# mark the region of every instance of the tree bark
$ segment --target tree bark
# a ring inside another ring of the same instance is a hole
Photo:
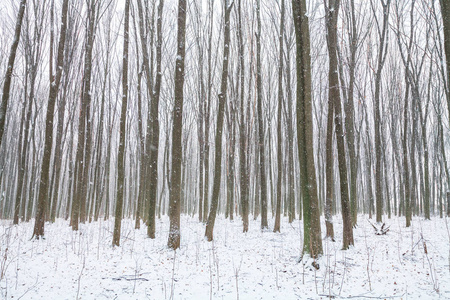
[[[170,225],[168,243],[168,247],[176,251],[180,246],[180,231],[181,177],[182,150],[183,102],[184,72],[185,53],[186,13],[186,0],[178,0],[178,13],[177,54],[175,68],[175,86],[174,88],[175,102],[173,110],[172,137],[172,158],[171,179],[169,201],[169,209]]]
[[[122,68],[122,95],[121,112],[119,134],[119,145],[117,163],[117,168],[118,172],[116,192],[116,200],[115,217],[113,238],[112,245],[115,246],[120,246],[121,224],[123,213],[124,187],[126,183],[125,172],[125,149],[126,139],[125,140],[126,131],[128,98],[128,62],[129,40],[129,26],[130,4],[130,0],[126,0],[125,5],[124,37]]]
[[[229,59],[230,37],[230,15],[233,4],[233,1],[229,6],[227,0],[224,1],[225,18],[223,63],[221,85],[218,97],[219,104],[218,105],[218,111],[215,141],[215,160],[213,185],[213,189],[210,212],[207,221],[205,235],[208,241],[213,241],[213,232],[219,199],[221,176],[222,142],[222,137],[224,114],[224,110],[227,99],[227,89],[228,71]]]
[[[303,252],[311,255],[311,257],[318,257],[323,253],[322,246],[320,222],[320,214],[318,202],[317,191],[314,157],[313,142],[312,98],[311,91],[311,65],[310,48],[309,23],[306,11],[306,0],[292,0],[292,6],[296,36],[297,52],[296,68],[297,72],[297,123],[298,145],[300,167],[301,189],[303,200],[304,235]]]
[[[354,245],[353,236],[352,221],[350,211],[350,206],[348,186],[347,167],[345,153],[344,129],[342,123],[342,113],[340,92],[339,87],[338,68],[337,45],[337,23],[339,11],[340,0],[329,0],[326,9],[327,39],[329,58],[329,103],[333,103],[335,127],[338,156],[338,165],[339,169],[341,202],[343,221],[343,249],[348,249],[350,245]],[[327,149],[327,163],[331,156],[331,147]],[[327,136],[327,146],[332,138]],[[333,127],[329,125],[327,130]],[[326,178],[331,180],[332,176]],[[328,200],[328,191],[327,193],[327,202]]]
[[[46,116],[46,121],[44,145],[44,153],[41,170],[41,177],[39,187],[39,191],[38,202],[33,235],[37,239],[44,236],[44,228],[46,209],[46,204],[48,200],[49,178],[50,163],[53,140],[53,128],[54,110],[62,75],[64,58],[64,53],[66,36],[68,7],[68,0],[64,0],[62,8],[61,25],[60,33],[57,56],[57,65],[55,78],[53,80],[50,84],[50,88]]]
[[[277,140],[277,189],[276,204],[275,219],[274,232],[280,232],[281,211],[282,193],[282,178],[283,174],[282,169],[282,134],[281,130],[282,116],[283,90],[283,61],[284,49],[283,45],[284,29],[285,7],[285,0],[281,0],[280,30],[279,35],[279,53],[278,76],[278,101]],[[292,214],[292,212],[289,208],[289,214]],[[288,120],[289,123],[292,120]]]
[[[260,6],[260,0],[257,0],[257,6],[256,10],[257,18],[258,29],[258,33],[256,33],[256,43],[257,51],[256,49],[257,63],[257,113],[258,127],[257,150],[259,153],[259,162],[258,166],[259,168],[260,190],[261,218],[261,229],[268,229],[267,216],[267,185],[265,165],[265,152],[264,129],[262,107],[262,100],[263,102],[262,93],[262,82],[261,59],[261,29]],[[258,184],[256,188],[258,189]]]
[[[22,25],[23,18],[26,7],[26,0],[21,0],[18,13],[15,29],[14,39],[11,46],[4,83],[3,89],[2,100],[0,106],[0,146],[2,141],[4,133],[4,128],[5,126],[7,109],[10,93],[12,78],[17,49],[19,44]]]

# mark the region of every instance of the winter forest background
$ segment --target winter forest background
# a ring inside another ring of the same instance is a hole
[[[62,250],[50,242],[70,236],[74,256],[84,258],[73,273],[78,283],[70,297],[96,298],[82,293],[81,280],[88,256],[84,247],[95,241],[111,258],[119,246],[143,259],[154,243],[159,254],[169,257],[174,266],[166,270],[168,281],[157,298],[193,298],[187,294],[174,295],[177,275],[187,280],[193,274],[176,273],[177,251],[181,251],[180,267],[191,243],[197,244],[196,261],[209,265],[209,274],[198,278],[212,290],[207,296],[239,297],[237,261],[224,263],[236,279],[232,294],[220,294],[218,251],[232,258],[239,247],[246,239],[254,251],[270,243],[296,245],[287,256],[278,255],[278,264],[290,259],[294,265],[288,272],[295,272],[295,261],[303,261],[303,283],[310,278],[314,291],[300,292],[311,297],[341,295],[345,280],[364,280],[365,292],[387,289],[389,294],[415,296],[414,288],[401,288],[395,294],[382,279],[378,288],[370,276],[376,255],[396,245],[400,263],[409,266],[400,273],[407,275],[420,252],[431,288],[421,296],[450,296],[450,234],[446,218],[450,215],[450,122],[450,58],[450,4],[445,0],[147,0],[20,0],[0,3],[0,83],[3,91],[0,112],[0,268],[2,295],[50,295],[37,284],[18,289],[19,271],[11,271],[20,261],[35,262],[22,248]],[[337,253],[357,258],[363,274],[346,275],[348,257],[336,261]],[[143,278],[137,260],[130,258],[135,278]],[[199,245],[214,255],[199,259]],[[286,278],[285,297],[294,297],[289,282]],[[226,248],[228,235],[232,234],[235,243]],[[16,274],[15,291],[7,283]],[[217,277],[217,293],[213,288],[212,274]],[[279,277],[276,267],[276,287],[280,292]],[[130,246],[130,239],[140,245],[139,249]],[[319,292],[318,278],[325,283]],[[264,298],[271,294],[250,294]],[[343,277],[335,282],[335,273]]]

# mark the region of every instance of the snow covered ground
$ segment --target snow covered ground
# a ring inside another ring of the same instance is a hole
[[[395,218],[385,221],[391,227],[387,235],[376,236],[366,216],[359,215],[359,226],[354,230],[355,246],[346,251],[342,251],[342,223],[339,216],[335,216],[336,243],[323,239],[324,255],[318,262],[320,270],[311,267],[312,260],[297,262],[302,246],[303,225],[297,220],[290,224],[283,218],[282,233],[262,232],[259,228],[259,220],[251,222],[249,233],[243,234],[240,219],[231,222],[221,217],[217,218],[213,244],[204,240],[204,225],[189,217],[182,217],[182,231],[181,249],[175,252],[166,247],[169,223],[167,217],[157,221],[157,238],[153,240],[146,238],[146,227],[142,226],[141,230],[134,230],[132,219],[123,221],[121,247],[115,248],[111,247],[113,220],[81,225],[80,232],[73,232],[65,220],[59,220],[54,224],[46,224],[46,240],[31,240],[33,222],[12,226],[10,221],[0,221],[0,271],[3,276],[0,282],[0,299],[7,299],[244,299],[312,299],[341,298],[450,299],[450,238],[445,219],[433,218],[430,222],[416,217],[411,228],[405,228],[404,218]],[[273,220],[269,220],[269,226],[273,227]]]

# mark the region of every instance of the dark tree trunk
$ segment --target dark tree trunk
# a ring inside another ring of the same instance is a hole
[[[247,126],[245,120],[246,116],[245,111],[244,92],[245,94],[245,75],[244,52],[242,21],[241,0],[239,0],[238,5],[238,46],[240,70],[240,111],[239,141],[240,163],[239,170],[240,168],[240,182],[241,204],[243,227],[243,232],[247,232],[249,223],[249,195],[248,184],[247,153],[248,149],[247,132]]]
[[[376,222],[382,222],[383,208],[382,170],[382,144],[381,140],[382,128],[380,106],[381,80],[382,70],[387,56],[388,42],[387,35],[390,5],[391,0],[387,0],[386,3],[382,1],[383,11],[383,24],[380,32],[380,45],[378,51],[378,56],[377,69],[375,77],[374,113],[375,139],[375,148],[376,164],[375,181],[376,187],[375,191],[376,205]]]
[[[85,46],[84,71],[81,98],[78,134],[78,142],[76,154],[75,171],[75,191],[72,208],[72,216],[71,223],[73,230],[78,230],[78,224],[80,220],[83,224],[86,219],[86,201],[88,193],[89,181],[89,172],[91,145],[91,128],[90,124],[91,88],[92,66],[93,45],[95,34],[94,30],[96,15],[96,5],[94,0],[89,1],[88,18],[88,25]]]
[[[17,49],[19,44],[23,18],[26,7],[26,0],[21,0],[18,14],[16,24],[14,38],[10,51],[4,83],[3,89],[2,100],[0,106],[0,146],[3,139],[7,108],[9,99],[12,79],[12,75],[16,56]]]
[[[259,153],[259,162],[258,166],[259,168],[260,190],[261,218],[261,229],[268,229],[267,216],[267,185],[265,163],[265,153],[264,128],[262,108],[262,103],[263,99],[262,94],[263,90],[262,82],[261,59],[261,29],[260,6],[260,0],[257,0],[257,6],[256,10],[257,16],[258,32],[256,35],[256,43],[257,51],[256,49],[257,63],[257,83],[256,81],[257,89],[257,114],[258,126],[257,149]],[[256,188],[258,189],[258,183]]]
[[[292,0],[293,15],[296,35],[297,53],[296,67],[297,73],[297,125],[298,147],[300,166],[301,192],[303,199],[304,242],[303,245],[303,252],[309,254],[313,257],[317,257],[323,254],[320,223],[320,214],[317,193],[317,189],[314,158],[313,141],[312,99],[311,90],[311,67],[310,46],[309,23],[306,11],[306,0]]]
[[[175,68],[175,85],[174,89],[175,101],[173,112],[172,137],[172,158],[171,179],[169,201],[169,209],[170,225],[168,243],[168,247],[176,251],[180,246],[180,231],[181,177],[182,167],[181,169],[182,157],[182,128],[183,122],[182,118],[183,110],[183,98],[184,76],[185,47],[186,31],[186,0],[178,0],[178,19],[177,48],[177,54]]]
[[[213,233],[215,221],[219,199],[221,176],[222,143],[222,136],[225,105],[227,100],[227,86],[228,74],[230,39],[230,15],[233,4],[233,1],[229,6],[227,0],[224,1],[225,17],[223,65],[220,92],[218,96],[218,111],[215,141],[215,163],[214,170],[213,189],[210,212],[207,221],[205,235],[208,241],[213,241]]]
[[[112,246],[120,246],[121,224],[123,213],[124,187],[126,183],[125,172],[125,147],[126,141],[125,137],[126,133],[128,94],[128,62],[129,40],[129,26],[130,4],[130,0],[126,0],[125,5],[124,37],[122,69],[122,95],[121,112],[119,134],[119,145],[117,163],[117,168],[118,172],[116,192],[116,198],[115,219]]]
[[[46,118],[44,153],[41,170],[41,177],[39,187],[39,192],[37,210],[33,234],[34,237],[38,238],[44,236],[44,226],[46,210],[46,204],[48,200],[50,163],[53,140],[53,128],[54,110],[62,75],[64,58],[64,52],[66,36],[68,8],[68,0],[64,0],[62,8],[61,25],[59,42],[57,56],[57,65],[55,79],[50,83],[50,87]]]
[[[280,232],[281,211],[282,193],[282,150],[282,131],[281,127],[282,119],[283,88],[283,63],[284,49],[283,45],[284,31],[285,5],[285,1],[281,0],[280,32],[279,35],[279,54],[278,77],[278,99],[277,142],[277,189],[276,204],[275,219],[274,232]],[[291,216],[292,212],[289,208],[289,213]],[[292,120],[288,120],[289,123]]]
[[[354,244],[353,237],[352,221],[350,211],[350,206],[348,186],[347,167],[345,153],[344,128],[342,122],[342,113],[340,92],[339,87],[338,68],[337,45],[337,23],[339,11],[340,0],[330,0],[326,9],[327,39],[329,58],[329,103],[333,102],[332,108],[334,111],[336,138],[338,154],[338,162],[340,182],[340,191],[343,222],[343,249],[348,249],[349,246]],[[331,147],[327,149],[327,163],[331,155]],[[327,135],[327,146],[332,138]],[[328,125],[327,131],[332,126]],[[328,192],[327,194],[327,202],[328,200]]]

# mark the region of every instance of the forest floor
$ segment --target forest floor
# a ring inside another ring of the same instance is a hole
[[[299,219],[290,224],[283,218],[281,233],[259,230],[259,221],[250,221],[249,233],[243,234],[241,219],[231,222],[219,216],[216,221],[213,244],[204,239],[204,225],[192,218],[183,216],[181,223],[181,248],[175,252],[166,247],[169,222],[167,216],[157,221],[157,238],[153,240],[146,237],[146,226],[136,231],[132,220],[123,220],[122,227],[121,247],[112,248],[113,220],[82,224],[78,232],[73,232],[66,221],[60,220],[53,224],[46,224],[45,239],[31,240],[33,222],[13,226],[11,221],[0,221],[0,299],[255,299],[372,299],[450,299],[450,236],[446,221],[450,228],[450,220],[434,217],[429,221],[414,217],[411,228],[405,228],[405,218],[385,219],[390,229],[386,235],[376,235],[368,217],[361,214],[358,219],[358,227],[354,230],[355,246],[342,252],[342,222],[340,216],[335,216],[336,243],[328,239],[323,240],[324,255],[318,260],[319,270],[313,268],[311,258],[298,262],[302,247],[303,226]],[[273,229],[273,220],[269,220],[269,226]]]

